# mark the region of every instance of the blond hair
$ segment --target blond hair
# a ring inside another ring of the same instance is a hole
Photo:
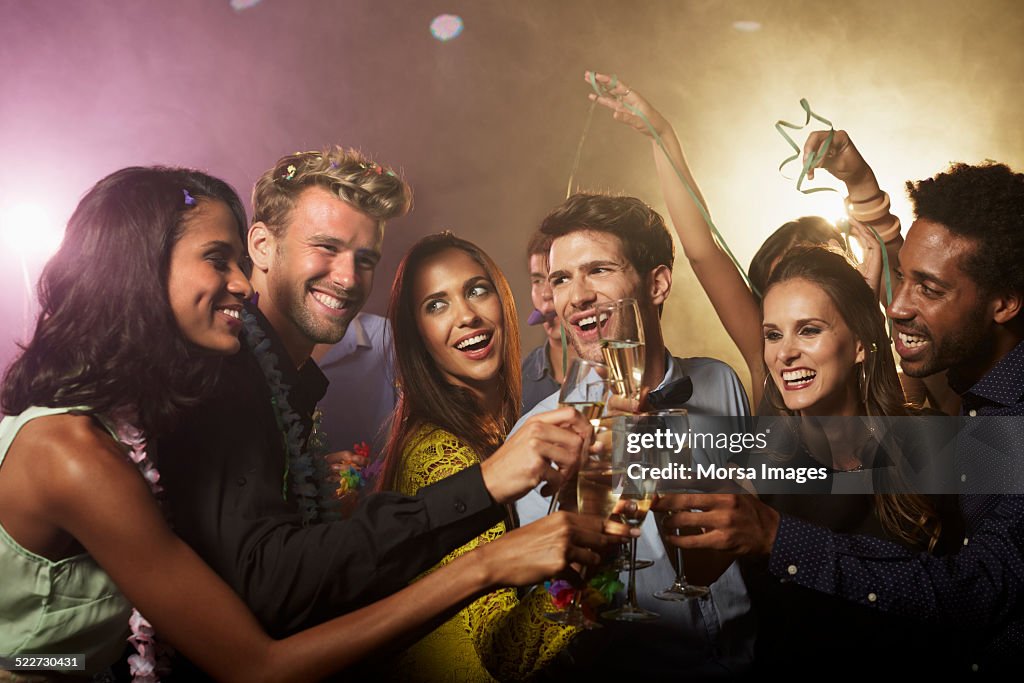
[[[411,208],[412,192],[407,183],[395,172],[377,164],[357,150],[335,146],[321,151],[298,152],[281,158],[257,180],[252,194],[253,221],[265,223],[275,236],[280,236],[285,228],[289,214],[301,193],[310,187],[322,187],[353,207],[377,220],[381,230],[386,221],[406,214]]]

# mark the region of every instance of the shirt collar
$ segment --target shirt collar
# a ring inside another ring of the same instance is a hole
[[[974,398],[1004,406],[1012,406],[1021,403],[1024,398],[1024,353],[1024,341],[1021,341],[992,368],[964,393],[964,400],[966,404]]]
[[[685,374],[684,370],[669,351],[665,348],[666,364],[666,371],[661,383],[654,390],[660,389],[669,383],[681,379]]]
[[[549,344],[546,340],[543,345],[538,347],[527,356],[527,362],[524,371],[526,378],[533,381],[540,381],[547,375],[554,377],[553,369],[550,360],[548,349]]]
[[[341,360],[353,353],[358,349],[368,349],[372,347],[371,340],[362,320],[362,312],[351,321],[344,337],[330,348],[322,358],[321,363],[324,367]]]

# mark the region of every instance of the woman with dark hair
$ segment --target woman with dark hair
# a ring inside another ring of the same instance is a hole
[[[447,232],[426,237],[412,247],[398,268],[389,305],[389,318],[395,334],[396,373],[400,394],[385,455],[381,486],[407,495],[456,472],[480,462],[501,448],[507,432],[516,421],[520,405],[519,336],[515,306],[507,280],[490,257],[473,244]],[[513,589],[501,589],[479,598],[406,651],[393,667],[398,680],[457,681],[519,680],[536,673],[566,645],[575,631],[542,618],[553,607],[545,591],[536,589],[520,603]],[[510,517],[444,558],[441,568],[461,556],[470,557],[504,536],[515,523]],[[517,530],[531,535],[550,516]],[[530,421],[513,438],[530,431]],[[559,511],[573,521],[580,517]]]
[[[219,680],[313,680],[339,670],[412,628],[492,587],[530,583],[564,569],[570,561],[596,562],[597,557],[576,544],[600,545],[599,524],[569,526],[556,519],[535,535],[511,535],[411,587],[364,609],[280,641],[271,640],[238,597],[169,528],[158,508],[159,474],[145,449],[189,406],[195,405],[215,378],[221,356],[238,351],[243,301],[252,293],[243,268],[245,217],[236,193],[223,182],[195,170],[128,167],[103,179],[85,195],[69,222],[61,248],[45,268],[39,284],[41,311],[33,337],[7,372],[1,400],[7,416],[0,425],[0,571],[5,585],[0,595],[0,658],[24,654],[83,653],[86,675],[101,672],[120,656],[130,624],[138,654],[128,658],[134,674],[148,681],[156,665],[152,626],[130,607],[135,604],[161,637]]]
[[[737,457],[737,464],[759,473],[752,483],[758,495],[667,495],[655,502],[654,509],[673,511],[667,524],[679,528],[701,527],[702,534],[669,537],[667,541],[680,547],[725,550],[729,560],[739,558],[757,622],[755,664],[759,669],[809,673],[841,667],[844,672],[876,671],[883,662],[887,670],[917,672],[941,668],[953,645],[947,631],[874,607],[879,595],[870,592],[854,603],[778,578],[768,565],[798,548],[779,531],[783,525],[808,523],[842,534],[888,539],[916,552],[955,553],[961,522],[954,497],[920,495],[908,475],[935,458],[938,450],[927,447],[928,425],[907,425],[907,420],[881,420],[908,415],[876,297],[854,266],[840,253],[819,247],[795,246],[779,261],[766,284],[763,301],[764,373],[769,380],[765,400],[777,415],[800,417],[796,420],[761,419],[755,429],[769,438],[761,453]],[[818,576],[823,584],[834,579],[830,571],[795,558],[785,571]],[[795,475],[781,480],[762,476],[765,465],[790,474],[815,472],[815,477],[801,484]]]
[[[740,351],[750,372],[754,406],[761,410],[763,387],[766,380],[761,359],[763,343],[760,327],[760,295],[776,262],[795,244],[842,246],[842,237],[836,229],[821,217],[805,217],[784,224],[767,239],[752,259],[749,270],[751,290],[723,247],[715,238],[701,211],[708,211],[707,205],[689,168],[680,142],[671,124],[636,91],[604,74],[594,74],[595,81],[607,90],[601,97],[591,93],[590,98],[613,111],[613,118],[648,136],[652,134],[644,120],[633,111],[642,113],[664,143],[665,149],[694,192],[690,194],[655,140],[653,146],[655,162],[668,210],[690,265],[729,335]],[[883,195],[874,176],[844,131],[836,131],[829,155],[819,163],[846,183],[850,202]],[[863,273],[877,291],[881,257],[877,241],[858,221],[851,221],[851,230],[865,251]],[[887,211],[879,214],[864,214],[864,223],[880,231],[900,230],[898,221]],[[817,151],[816,147],[805,147],[805,154]]]

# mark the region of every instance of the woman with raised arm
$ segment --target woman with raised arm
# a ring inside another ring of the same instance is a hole
[[[85,675],[102,672],[121,656],[130,622],[140,654],[128,659],[138,680],[151,681],[155,662],[151,628],[132,608],[132,604],[150,621],[160,641],[172,645],[218,680],[316,680],[349,665],[406,632],[496,586],[528,584],[565,569],[572,562],[597,562],[597,555],[584,547],[603,544],[599,521],[553,518],[527,533],[515,532],[425,578],[422,582],[363,609],[280,641],[271,640],[235,593],[168,527],[157,502],[159,475],[146,445],[172,426],[182,410],[198,402],[217,375],[221,357],[239,350],[240,313],[251,290],[243,268],[245,212],[230,186],[203,173],[184,169],[135,167],[116,171],[88,191],[70,220],[60,249],[47,265],[39,283],[40,315],[33,335],[5,376],[1,403],[8,416],[0,425],[0,610],[0,658],[23,654],[84,653]]]
[[[594,80],[604,88],[604,95],[591,94],[590,98],[613,111],[613,118],[652,138],[655,163],[668,210],[687,258],[698,280],[708,296],[727,332],[740,351],[750,372],[754,403],[760,413],[767,376],[763,373],[759,296],[752,291],[715,237],[700,210],[642,118],[627,107],[643,114],[661,139],[668,153],[705,211],[710,212],[686,161],[680,142],[671,124],[636,91],[604,74],[593,74]],[[768,238],[752,259],[749,270],[751,283],[757,292],[763,292],[773,266],[795,244],[841,244],[841,235],[823,218],[805,217],[785,224]],[[828,154],[820,163],[846,183],[851,200],[874,199],[882,194],[874,175],[844,132],[837,130]],[[851,230],[866,250],[861,271],[877,293],[881,259],[876,240],[858,221],[851,221]],[[879,231],[892,230],[894,218],[887,210],[876,217],[877,210],[863,214],[864,222]],[[821,141],[817,140],[805,147],[805,154],[816,151]],[[900,234],[897,219],[894,234]],[[588,71],[584,77],[589,81],[591,75]]]
[[[860,605],[779,579],[769,572],[767,558],[794,548],[775,544],[780,525],[811,524],[837,533],[861,535],[893,541],[913,551],[947,555],[956,552],[962,523],[954,498],[916,493],[914,474],[939,453],[928,445],[930,431],[893,420],[865,419],[861,416],[901,417],[910,415],[897,375],[882,314],[875,296],[858,272],[841,254],[820,247],[796,246],[778,262],[766,286],[763,302],[764,371],[768,377],[765,402],[777,414],[802,419],[771,421],[768,454],[741,462],[744,467],[778,466],[793,471],[817,471],[826,477],[799,485],[757,478],[754,485],[760,495],[668,495],[656,502],[655,509],[674,510],[672,524],[681,528],[702,527],[703,535],[670,537],[669,542],[685,548],[713,548],[743,559],[743,573],[757,617],[758,634],[754,663],[761,669],[812,672],[841,661],[845,672],[884,665],[909,672],[941,665],[952,644],[947,631],[871,607],[877,596],[866,595]],[[790,572],[817,570],[795,561]],[[860,654],[846,658],[852,644]]]

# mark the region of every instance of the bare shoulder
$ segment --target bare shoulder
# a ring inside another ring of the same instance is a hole
[[[36,418],[21,428],[9,452],[9,457],[29,465],[30,478],[39,478],[55,493],[85,486],[91,487],[109,480],[130,476],[138,477],[137,469],[127,459],[121,447],[105,429],[91,416],[78,414],[63,414]]]

